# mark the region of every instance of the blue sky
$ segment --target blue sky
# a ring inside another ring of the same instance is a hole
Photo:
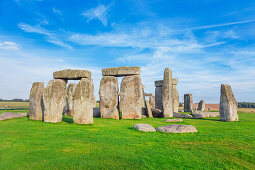
[[[124,66],[142,66],[142,80],[145,86],[145,92],[154,93],[154,81],[162,79],[164,68],[169,66],[173,73],[173,77],[179,78],[178,88],[180,95],[180,101],[183,101],[183,94],[192,92],[195,103],[202,99],[209,103],[218,103],[220,94],[220,84],[225,83],[231,85],[238,101],[255,101],[255,1],[249,0],[139,0],[75,0],[71,1],[49,0],[0,0],[0,98],[8,99],[17,98],[28,98],[31,84],[36,81],[42,81],[46,84],[52,78],[52,72],[63,69],[88,69],[92,72],[95,88],[95,94],[98,99],[98,92],[102,68]]]

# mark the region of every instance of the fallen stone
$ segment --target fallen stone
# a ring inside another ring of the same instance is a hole
[[[163,116],[166,117],[173,117],[173,97],[172,80],[172,71],[171,71],[168,66],[166,69],[165,67],[164,76],[162,90],[162,95],[163,111]]]
[[[198,105],[198,109],[196,110],[201,111],[205,111],[205,101],[203,100],[201,100]]]
[[[177,119],[167,119],[163,121],[165,122],[182,122],[184,120],[179,118]]]
[[[220,117],[220,116],[219,112],[206,112],[200,111],[196,110],[198,111],[194,111],[192,114],[194,119],[196,117],[200,117],[198,116],[201,115],[200,118],[202,115],[203,118],[210,117]],[[194,118],[194,114],[195,116]]]
[[[233,94],[231,86],[226,84],[222,84],[221,87],[220,105],[220,120],[223,121],[238,121],[238,117],[237,110],[238,109],[236,100],[234,94]]]
[[[30,115],[27,113],[15,113],[9,112],[5,112],[0,115],[0,120],[7,120],[17,118],[24,117]]]
[[[188,114],[181,114],[174,112],[173,116],[177,118],[193,118],[192,115]]]
[[[140,131],[147,132],[154,132],[157,130],[150,125],[148,124],[138,123],[140,124],[135,124],[134,127],[135,129]]]
[[[119,67],[107,68],[102,70],[102,75],[105,76],[117,76],[115,77],[125,76],[140,75],[141,71],[140,67],[134,66],[132,67]]]
[[[91,72],[87,70],[78,70],[66,69],[68,70],[63,70],[54,72],[53,75],[54,79],[59,79],[74,80],[79,80],[83,78],[91,78]]]
[[[146,100],[145,103],[146,103],[146,107],[147,113],[149,118],[153,118],[151,107],[148,100]]]
[[[64,108],[66,104],[66,84],[64,80],[59,79],[55,79],[50,81],[44,90],[43,94],[44,112],[44,122],[49,122],[54,123],[61,122],[62,120],[62,114],[64,110]]]
[[[192,117],[195,119],[201,119],[206,118],[201,114],[192,114]]]
[[[190,125],[179,125],[176,124],[172,125],[168,125],[156,128],[157,131],[160,131],[166,133],[186,133],[197,132],[197,130],[194,126]]]
[[[36,82],[34,83],[33,84],[30,93],[29,101],[30,107],[29,118],[33,120],[43,120],[43,111],[44,113],[43,99],[44,83],[42,82]]]
[[[74,112],[73,119],[74,123],[81,124],[92,124],[93,122],[93,109],[95,105],[96,101],[94,94],[94,87],[93,82],[91,78],[82,78],[78,84],[77,85],[74,94]]]

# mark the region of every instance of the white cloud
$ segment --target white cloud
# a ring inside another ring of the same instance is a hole
[[[17,44],[15,42],[5,41],[1,42],[0,40],[0,47],[1,49],[14,50],[18,50],[19,49]]]
[[[106,6],[101,4],[99,5],[95,8],[90,9],[82,13],[82,15],[86,17],[87,18],[87,22],[91,22],[89,21],[96,19],[102,22],[102,24],[106,26],[107,24],[107,22],[108,16],[107,16],[111,5]]]

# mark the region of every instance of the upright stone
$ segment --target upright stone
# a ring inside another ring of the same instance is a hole
[[[94,107],[96,102],[94,94],[94,87],[93,82],[91,78],[82,78],[75,88],[74,97],[74,112],[73,119],[74,123],[81,124],[92,124],[93,122],[93,107]]]
[[[151,109],[151,105],[150,105],[148,100],[145,101],[146,105],[146,108],[148,117],[153,118],[152,110]]]
[[[102,80],[101,78],[99,94],[100,98],[100,106],[101,118],[110,118],[119,119],[118,102],[118,80],[116,77],[112,76],[103,76]]]
[[[73,102],[74,92],[77,85],[78,84],[72,83],[71,82],[68,86],[67,90],[66,103],[66,115],[71,116],[73,116],[74,106]]]
[[[142,109],[144,105],[144,101],[142,87],[141,79],[139,75],[135,75],[131,76],[128,76],[124,77],[121,83],[120,101],[120,105],[122,112],[122,119],[141,119],[142,113]]]
[[[169,68],[166,68],[164,72],[164,76],[162,90],[162,97],[163,109],[163,113],[164,117],[173,117],[173,96],[172,79],[172,72]]]
[[[205,111],[205,101],[203,100],[201,100],[198,105],[198,109],[196,110],[201,111]]]
[[[193,99],[192,94],[184,94],[184,112],[192,112],[193,110]]]
[[[155,92],[155,105],[156,109],[158,109],[163,110],[162,95],[162,90],[163,80],[157,80],[159,81],[155,81],[155,87],[156,85]]]
[[[179,95],[177,87],[176,87],[178,83],[178,79],[177,78],[173,78],[172,80],[173,90],[173,98],[174,108],[174,112],[178,113],[179,103]]]
[[[149,102],[151,106],[151,108],[155,109],[155,96],[151,95],[149,98]]]
[[[227,84],[222,84],[221,87],[220,105],[220,120],[223,121],[238,121],[238,117],[237,110],[238,109],[236,100],[234,94],[233,94],[231,86]]]
[[[43,94],[44,112],[44,122],[49,122],[54,123],[61,122],[62,120],[62,115],[66,102],[66,85],[65,81],[60,79],[55,79],[57,80],[51,80],[48,84],[46,88],[44,90]]]
[[[29,101],[30,105],[30,109],[29,118],[33,120],[43,120],[43,97],[44,83],[42,82],[37,82],[33,83],[30,93]]]

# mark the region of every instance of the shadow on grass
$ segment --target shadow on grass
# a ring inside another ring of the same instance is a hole
[[[70,117],[63,117],[62,121],[67,123],[72,124],[74,123],[72,118]]]

